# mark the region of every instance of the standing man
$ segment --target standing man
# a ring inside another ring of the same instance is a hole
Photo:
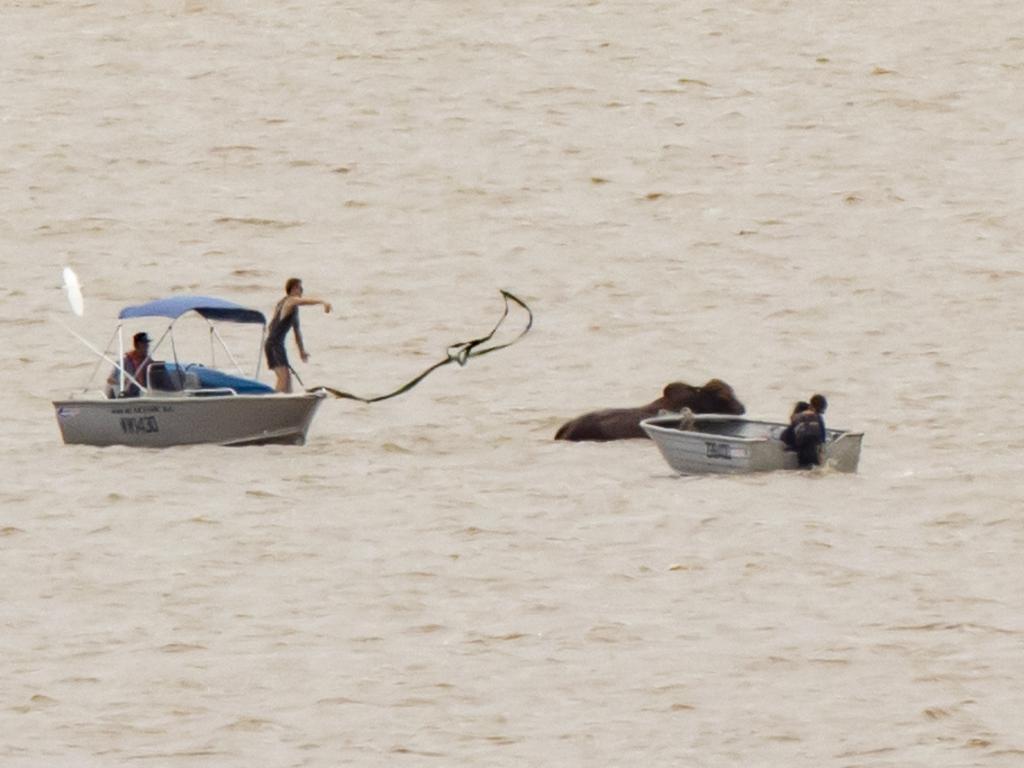
[[[291,378],[291,370],[285,347],[285,338],[289,330],[294,329],[294,336],[303,362],[308,362],[309,356],[304,346],[299,323],[299,307],[305,305],[323,305],[325,313],[330,313],[332,309],[331,304],[321,299],[303,297],[303,288],[301,280],[297,278],[290,278],[285,285],[286,296],[277,304],[268,331],[265,347],[268,366],[276,375],[275,389],[279,392],[291,393],[292,389]]]

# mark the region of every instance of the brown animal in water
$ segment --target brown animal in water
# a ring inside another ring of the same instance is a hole
[[[620,408],[599,410],[582,415],[564,424],[555,435],[556,440],[587,441],[603,441],[632,438],[647,438],[646,434],[639,425],[640,421],[664,411],[678,412],[687,407],[694,413],[710,413],[739,415],[745,413],[745,407],[736,397],[732,387],[718,379],[712,379],[702,386],[696,387],[680,382],[674,382],[665,386],[662,397],[638,408]]]

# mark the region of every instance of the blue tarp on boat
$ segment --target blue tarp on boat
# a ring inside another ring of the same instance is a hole
[[[239,394],[272,394],[275,390],[271,387],[256,380],[225,373],[219,370],[196,364],[188,364],[181,366],[171,363],[167,363],[166,368],[171,377],[179,372],[195,374],[202,388],[207,389],[229,388],[234,390]]]

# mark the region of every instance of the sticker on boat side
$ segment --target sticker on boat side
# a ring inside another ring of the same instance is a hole
[[[747,449],[742,446],[733,445],[729,443],[720,443],[708,442],[706,445],[706,456],[710,458],[731,460],[737,458],[747,458],[749,454]]]
[[[118,415],[156,413],[169,413],[174,411],[173,406],[163,405],[148,405],[142,406],[115,408],[111,410],[111,414]]]
[[[146,417],[122,417],[120,421],[121,428],[124,434],[142,434],[155,433],[159,432],[159,426],[155,416],[150,416]]]

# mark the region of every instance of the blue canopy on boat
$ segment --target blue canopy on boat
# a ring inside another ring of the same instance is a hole
[[[174,319],[188,312],[193,311],[208,319],[231,322],[265,324],[265,317],[261,312],[221,299],[199,296],[173,296],[140,305],[126,307],[119,312],[119,319],[160,316]]]

